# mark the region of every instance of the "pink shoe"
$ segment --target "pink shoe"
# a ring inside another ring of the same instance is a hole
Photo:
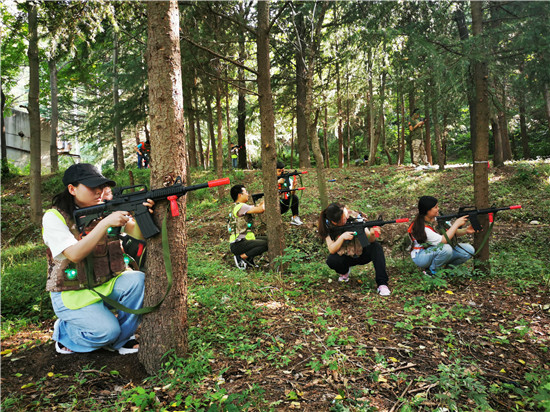
[[[341,282],[349,282],[349,277],[351,272],[351,268],[350,266],[347,273],[339,276],[338,281]]]

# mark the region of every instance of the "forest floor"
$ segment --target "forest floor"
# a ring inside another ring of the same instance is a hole
[[[190,289],[189,314],[191,335],[201,336],[215,354],[208,358],[208,372],[189,393],[196,399],[209,392],[209,402],[186,403],[190,410],[208,410],[208,404],[219,405],[219,410],[244,410],[361,411],[434,410],[443,405],[458,405],[459,410],[542,410],[539,397],[550,394],[542,388],[550,379],[550,298],[547,286],[535,281],[519,282],[509,277],[480,276],[474,271],[444,274],[442,278],[429,279],[405,262],[406,254],[395,250],[407,227],[400,225],[385,226],[381,242],[386,252],[392,296],[382,298],[375,293],[372,265],[353,269],[350,283],[339,283],[336,276],[323,268],[313,275],[312,255],[323,264],[324,246],[314,238],[318,210],[314,179],[310,174],[302,200],[304,227],[286,227],[287,242],[296,249],[294,266],[303,262],[306,267],[268,278],[261,269],[235,274],[234,295],[227,295],[228,311],[210,306],[200,292],[210,283],[227,282],[228,274],[235,272],[230,254],[225,251],[225,207],[209,210],[207,219],[198,211],[189,210],[189,228],[198,249],[214,244],[224,258],[215,265],[209,261],[190,263],[189,276]],[[145,410],[183,410],[187,393],[177,396],[176,384],[163,386],[148,375],[135,354],[122,356],[102,350],[87,354],[57,355],[51,337],[54,319],[47,319],[2,339],[2,398],[13,397],[12,410],[85,410],[138,408]],[[386,169],[376,168],[376,179],[366,187],[361,176],[372,171],[368,168],[356,168],[351,171],[329,170],[336,183],[329,187],[331,200],[341,199],[345,204],[385,211],[385,219],[414,216],[416,192],[385,197],[384,189],[395,176]],[[537,229],[516,219],[507,219],[495,226],[495,237],[501,242],[518,242]],[[466,170],[455,169],[446,173],[436,185],[449,188],[445,197],[459,196],[456,182],[465,179]],[[155,399],[132,398],[133,404],[116,404],[122,392],[140,387],[148,388],[142,393]],[[237,409],[228,408],[224,400],[211,395],[215,393],[247,395],[234,400]],[[409,184],[431,178],[436,171],[414,173],[410,167]],[[216,316],[243,335],[233,338],[216,322]],[[25,190],[25,185],[13,182],[3,186],[3,191]],[[499,179],[509,179],[515,171],[504,168],[498,172]],[[2,225],[3,240],[17,236]],[[244,179],[257,188],[252,175],[244,172]],[[511,203],[526,202],[508,194]],[[370,206],[382,197],[383,207]],[[190,259],[199,255],[190,250]]]

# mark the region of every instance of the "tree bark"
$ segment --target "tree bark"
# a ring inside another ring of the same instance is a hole
[[[327,135],[328,129],[328,106],[326,100],[326,96],[324,96],[324,108],[323,129],[323,139],[324,149],[325,167],[328,168],[330,167],[330,156],[328,150],[328,139]]]
[[[28,55],[29,61],[29,82],[28,107],[30,126],[30,198],[31,220],[34,224],[39,225],[41,221],[42,213],[41,187],[41,125],[39,107],[39,69],[37,8],[36,3],[29,3],[28,19],[29,41]]]
[[[550,92],[548,83],[543,84],[543,96],[545,104],[545,109],[548,125],[549,129],[550,127]]]
[[[58,105],[58,95],[57,74],[56,59],[52,57],[48,62],[50,78],[51,104],[51,121],[50,150],[50,160],[51,164],[50,169],[52,173],[59,171],[57,146],[59,114]]]
[[[258,20],[257,41],[257,55],[259,104],[260,110],[261,141],[262,175],[265,197],[267,231],[270,263],[273,268],[275,258],[282,255],[285,243],[279,204],[279,199],[277,191],[276,165],[277,159],[274,124],[274,112],[272,99],[270,65],[269,26],[269,15],[270,1],[259,1],[257,5]]]
[[[186,143],[185,138],[180,45],[179,38],[179,13],[177,1],[147,2],[148,33],[147,52],[149,95],[150,123],[151,132],[150,141],[156,157],[151,169],[151,187],[158,188],[171,183],[186,171]],[[161,358],[168,350],[173,350],[176,356],[183,357],[188,351],[187,328],[187,254],[186,201],[184,196],[178,200],[180,216],[176,218],[168,217],[168,234],[172,266],[173,288],[158,310],[145,316],[142,325],[139,358],[149,374],[156,374],[161,365]],[[164,294],[166,289],[166,276],[160,235],[150,239],[148,243],[147,275],[145,286],[145,305],[156,304]],[[158,226],[167,213],[164,201],[156,205],[154,215]]]
[[[244,74],[244,70],[242,67],[238,67],[238,76],[239,82],[237,112],[237,143],[239,147],[238,156],[238,164],[240,169],[247,169],[247,158],[246,135],[246,97],[245,88],[246,86]],[[245,41],[244,32],[240,31],[239,34],[239,63],[244,64],[246,56]]]
[[[220,82],[218,79],[216,82],[216,101],[217,123],[217,153],[216,172],[218,179],[223,178],[223,117],[221,99],[221,93]],[[218,186],[218,199],[220,202],[223,198],[224,186]],[[220,74],[219,69],[216,73]],[[229,154],[231,152],[228,150]]]
[[[115,30],[114,35],[113,67],[113,96],[114,118],[114,132],[117,156],[117,170],[123,170],[125,167],[124,154],[119,114],[119,89],[118,82],[119,84],[118,73],[118,35]]]
[[[521,94],[520,99],[519,109],[520,115],[520,129],[521,139],[522,145],[523,159],[530,159],[531,155],[529,145],[529,141],[527,132],[526,121],[525,97],[525,96],[522,92]]]
[[[337,113],[338,125],[337,129],[338,137],[338,167],[342,168],[344,164],[344,147],[342,125],[342,121],[341,98],[340,69],[339,61],[336,61],[336,89],[337,109]]]
[[[200,122],[200,117],[198,114],[198,94],[195,88],[194,90],[194,94],[193,92],[195,105],[194,106],[197,112],[195,113],[197,114],[196,119],[196,126],[198,149],[199,159],[200,165],[204,170],[206,166],[205,163],[203,145],[201,133]]]
[[[427,160],[430,165],[433,165],[433,159],[432,152],[430,122],[431,124],[430,113],[430,106],[428,94],[427,92],[425,95],[425,123],[424,127],[425,131],[425,148]]]
[[[208,124],[208,128],[210,139],[210,147],[211,149],[213,166],[214,170],[218,170],[218,156],[216,144],[216,138],[214,128],[212,101],[210,94],[206,95],[207,114]],[[209,158],[208,147],[207,150],[207,162],[209,162]]]
[[[497,116],[493,116],[490,120],[491,122],[491,126],[493,134],[494,145],[493,162],[494,167],[499,167],[504,165],[502,138],[500,126]]]
[[[189,129],[189,145],[188,150],[189,166],[192,168],[196,168],[198,166],[197,159],[196,140],[195,125],[195,111],[193,107],[193,99],[192,95],[193,91],[193,86],[196,80],[194,76],[189,76],[184,84],[183,92],[184,94],[184,110],[186,115],[188,119]]]
[[[296,50],[295,56],[296,60],[296,126],[297,148],[300,168],[306,168],[310,167],[310,155],[308,138],[307,134],[308,126],[307,109],[306,105],[307,95],[307,84],[308,78],[311,74],[307,73],[306,56],[305,49],[306,45],[302,42],[305,35],[304,18],[301,12],[296,17],[296,28],[298,35],[297,41],[299,45]]]
[[[0,110],[1,110],[0,114],[1,118],[1,175],[6,177],[10,173],[8,160],[7,159],[7,146],[5,124],[4,113],[5,101],[6,99],[4,94],[3,89],[0,84],[1,101]]]
[[[436,145],[437,155],[437,160],[440,171],[444,170],[445,162],[442,143],[440,126],[438,113],[437,102],[434,100],[432,100],[432,115]]]
[[[473,59],[473,74],[475,89],[475,112],[471,113],[475,118],[475,123],[476,127],[475,134],[473,175],[474,181],[474,199],[476,208],[481,209],[489,207],[488,162],[488,135],[489,117],[488,76],[488,65],[484,58],[489,53],[482,44],[483,22],[482,2],[470,0],[472,20],[472,32],[476,39],[479,46],[474,55],[478,57]],[[488,226],[488,215],[483,215],[478,217],[484,230],[475,234],[474,239],[474,247],[478,251]],[[489,259],[489,241],[488,241],[479,252],[478,258],[481,263],[479,266],[480,270],[487,272],[489,268],[488,257]]]

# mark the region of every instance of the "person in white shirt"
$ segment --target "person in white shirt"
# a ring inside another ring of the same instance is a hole
[[[410,226],[408,230],[409,235],[412,241],[411,252],[411,257],[414,263],[421,269],[425,269],[424,273],[428,275],[433,275],[441,268],[447,265],[455,266],[464,263],[474,255],[474,249],[472,245],[465,243],[458,243],[452,247],[447,241],[456,237],[474,233],[474,228],[470,225],[464,228],[461,228],[468,222],[468,217],[464,216],[457,219],[446,231],[446,236],[438,233],[434,227],[439,211],[438,200],[431,196],[423,196],[419,198],[418,207],[418,214]]]

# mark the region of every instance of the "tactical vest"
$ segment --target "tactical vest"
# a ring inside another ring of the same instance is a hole
[[[244,203],[236,203],[229,215],[228,228],[230,235],[230,243],[234,243],[240,235],[244,235],[246,240],[256,240],[255,236],[251,229],[252,228],[253,216],[246,214],[239,216],[238,213]]]
[[[127,269],[121,242],[118,237],[114,238],[105,234],[95,247],[92,253],[92,262],[88,263],[88,258],[78,263],[71,262],[69,259],[58,260],[53,257],[50,248],[47,249],[48,267],[48,276],[46,286],[46,291],[53,292],[58,292],[72,290],[78,290],[92,288],[101,285]],[[75,222],[64,211],[54,208],[53,211],[69,228],[71,232],[77,240],[80,238],[80,233],[76,227]],[[85,228],[85,233],[89,232],[98,224],[100,219],[98,219],[89,226]],[[92,273],[88,274],[88,265],[93,266]]]
[[[344,255],[355,257],[361,256],[363,252],[363,247],[357,237],[356,235],[352,240],[344,240],[340,249],[336,253],[341,256]],[[358,217],[360,214],[352,210],[348,210],[349,217],[354,219]],[[331,240],[337,240],[331,236]],[[330,233],[330,227],[329,229],[329,235]]]
[[[412,234],[412,230],[414,223],[414,222],[408,227],[407,231],[412,243],[410,249],[411,251],[416,250],[421,250],[426,248],[421,244],[414,238]],[[434,228],[428,225],[425,225],[425,229],[428,229],[436,233],[438,233]]]

